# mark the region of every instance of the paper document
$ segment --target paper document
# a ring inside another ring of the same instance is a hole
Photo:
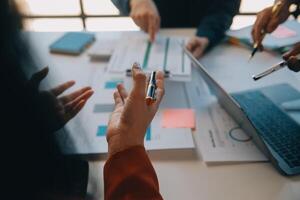
[[[117,42],[116,40],[110,39],[105,40],[103,39],[99,39],[101,40],[97,40],[88,50],[88,55],[91,59],[93,61],[99,61],[108,62],[108,61],[113,53],[114,49],[116,48]]]
[[[117,46],[112,56],[108,65],[109,72],[124,72],[128,69],[131,69],[133,63],[136,62],[140,63],[141,66],[145,72],[150,72],[154,70],[169,71],[173,80],[186,81],[190,80],[191,72],[191,62],[189,58],[185,55],[183,50],[181,46],[185,42],[185,38],[173,37],[157,36],[156,41],[152,43],[148,41],[148,36],[141,34],[137,34],[129,36],[123,36]]]
[[[130,87],[132,86],[126,86],[132,84],[131,77],[124,78],[126,77],[116,74],[106,73],[99,71],[99,73],[95,73],[95,77],[93,85],[94,91],[95,93],[87,103],[84,109],[73,119],[65,126],[65,133],[59,135],[59,141],[60,145],[62,148],[64,154],[80,154],[107,153],[107,144],[106,137],[107,125],[111,114],[114,109],[114,103],[113,94],[118,83],[123,82],[126,88]],[[159,110],[146,132],[145,139],[145,146],[147,150],[179,149],[190,149],[194,148],[194,142],[191,128],[163,128],[161,124],[163,112]],[[166,106],[171,107],[174,103],[174,94],[172,91],[170,94],[166,94],[164,99],[171,99],[172,101],[166,103]],[[177,84],[185,84],[180,82],[174,82],[175,84],[174,91],[178,90]],[[167,82],[165,87],[168,87]]]
[[[201,113],[197,113],[198,120],[200,123],[199,127],[196,128],[196,131],[199,135],[199,140],[201,153],[204,161],[209,162],[240,162],[263,161],[268,161],[264,154],[260,152],[252,141],[252,138],[247,135],[226,112],[217,102],[214,97],[207,111]],[[201,124],[205,124],[205,126],[201,126]]]

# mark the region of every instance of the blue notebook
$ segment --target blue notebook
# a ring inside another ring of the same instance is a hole
[[[91,33],[79,32],[70,32],[65,34],[60,38],[50,45],[49,50],[50,48],[50,52],[54,53],[58,53],[69,54],[78,55],[83,52],[85,48],[95,41],[95,35]]]

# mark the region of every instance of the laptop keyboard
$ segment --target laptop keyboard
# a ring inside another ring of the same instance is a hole
[[[300,125],[293,120],[283,111],[275,104],[263,94],[259,91],[250,91],[250,92],[232,95],[234,99],[238,102],[253,124],[263,139],[285,160],[291,168],[300,167]]]

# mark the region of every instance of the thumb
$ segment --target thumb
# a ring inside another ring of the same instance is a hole
[[[46,67],[36,73],[33,74],[30,80],[30,85],[35,88],[38,88],[40,84],[41,81],[48,75],[49,69],[50,68]]]

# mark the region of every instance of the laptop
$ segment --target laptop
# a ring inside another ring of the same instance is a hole
[[[269,159],[282,175],[295,175],[300,174],[300,125],[285,112],[282,105],[290,101],[296,101],[300,99],[300,92],[287,84],[281,84],[258,89],[251,90],[230,94],[225,91],[210,75],[202,64],[183,46],[183,50],[192,61],[193,65],[195,65],[208,85],[211,91],[217,98],[220,104],[237,123],[252,139],[257,146]]]

